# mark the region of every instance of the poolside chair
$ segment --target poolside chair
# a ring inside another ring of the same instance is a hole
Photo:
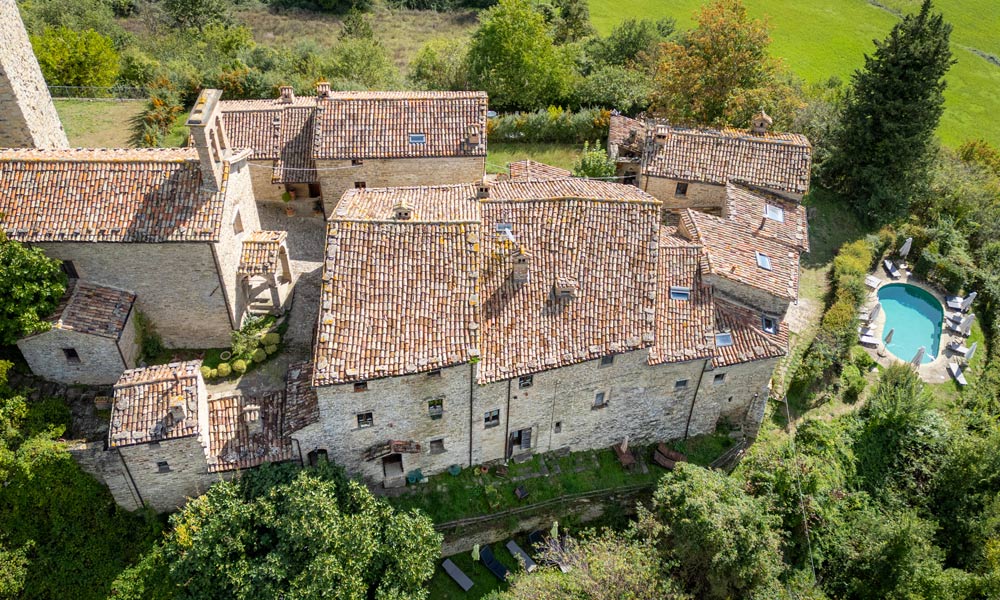
[[[879,278],[874,275],[868,275],[865,279],[865,285],[873,291],[877,290],[881,286],[882,282]]]
[[[977,292],[974,291],[965,297],[953,296],[945,296],[946,304],[949,309],[955,310],[961,312],[965,312],[970,308],[972,303],[977,296]]]
[[[957,363],[948,363],[948,370],[957,383],[961,386],[967,386],[967,381],[964,375],[963,371]]]
[[[953,321],[948,323],[948,329],[953,332],[967,337],[970,333],[972,324],[975,319],[975,313],[967,316],[959,322],[957,323]]]
[[[510,572],[508,568],[497,560],[490,546],[486,545],[480,549],[480,560],[489,571],[502,582],[506,582],[508,576]]]
[[[876,347],[880,344],[879,338],[871,333],[870,330],[867,330],[862,332],[859,336],[859,343],[864,346]]]
[[[445,559],[442,566],[446,573],[467,593],[474,585],[474,582],[456,565],[449,559]]]
[[[508,550],[515,559],[519,559],[523,564],[527,572],[533,572],[537,567],[537,565],[533,559],[513,540],[509,540],[506,545]]]
[[[952,352],[963,357],[968,354],[969,348],[965,347],[961,341],[955,341],[947,344],[946,349]]]
[[[888,275],[893,279],[900,279],[901,275],[898,269],[894,263],[888,259],[884,259],[883,264],[884,268]]]

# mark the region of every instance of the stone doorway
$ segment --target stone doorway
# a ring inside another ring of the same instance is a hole
[[[395,487],[402,487],[405,483],[402,455],[398,453],[395,453],[382,457],[382,463],[385,480],[384,481],[384,487],[388,488]]]

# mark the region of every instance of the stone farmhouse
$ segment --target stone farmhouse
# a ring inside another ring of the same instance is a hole
[[[677,226],[661,224],[662,202],[633,186],[581,179],[555,179],[487,184],[348,190],[331,216],[312,381],[318,401],[318,419],[295,434],[304,453],[325,453],[370,482],[387,486],[403,485],[404,475],[418,469],[426,475],[449,468],[506,459],[526,452],[606,447],[625,438],[637,442],[673,439],[709,432],[724,420],[752,436],[760,425],[772,372],[789,345],[784,313],[798,291],[798,253],[806,247],[804,209],[796,203],[782,204],[782,219],[768,209],[772,199],[734,184],[726,219],[685,209]]]
[[[720,215],[726,202],[726,184],[735,180],[784,196],[791,200],[800,201],[809,188],[812,147],[802,134],[769,132],[772,118],[762,111],[754,117],[750,131],[727,128],[721,130],[684,128],[649,119],[641,121],[614,114],[610,121],[608,145],[609,156],[617,163],[617,173],[625,183],[633,184],[662,201],[665,210],[672,211],[689,208]]]
[[[286,191],[298,199],[320,200],[328,217],[344,191],[352,188],[467,183],[479,181],[485,172],[487,95],[483,92],[331,92],[329,83],[320,82],[315,97],[296,97],[291,87],[283,87],[277,99],[221,101],[220,106],[231,142],[237,147],[254,149],[251,167],[254,193],[259,201],[281,201]]]
[[[281,311],[288,294],[287,256],[282,232],[261,232],[247,164],[250,151],[230,147],[217,110],[221,91],[205,90],[188,120],[196,146],[191,149],[0,149],[0,225],[11,239],[42,248],[49,256],[61,260],[69,277],[80,282],[67,300],[68,312],[56,316],[56,333],[23,339],[19,345],[34,371],[67,383],[114,383],[124,368],[134,366],[134,333],[124,331],[135,318],[119,324],[123,293],[134,295],[135,308],[147,316],[169,348],[228,346],[231,330],[238,328],[248,310]],[[97,343],[97,337],[119,330],[119,346]],[[95,287],[114,288],[115,292],[81,294]]]

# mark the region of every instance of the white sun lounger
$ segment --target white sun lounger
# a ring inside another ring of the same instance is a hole
[[[962,370],[957,363],[948,363],[948,371],[960,386],[967,386],[967,381]]]
[[[957,341],[950,343],[946,346],[948,350],[964,357],[968,354],[969,348],[966,347],[960,342]]]
[[[885,269],[888,275],[893,279],[899,279],[901,276],[899,271],[895,264],[889,259],[885,259],[883,263]]]
[[[862,333],[859,337],[860,344],[867,346],[872,346],[877,347],[880,342],[878,337],[873,335]]]
[[[882,282],[879,278],[874,275],[868,275],[865,280],[865,285],[873,290],[878,289]]]
[[[506,545],[507,548],[513,557],[522,561],[527,572],[532,572],[538,567],[534,560],[513,540],[509,540]]]

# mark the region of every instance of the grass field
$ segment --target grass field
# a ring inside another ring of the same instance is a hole
[[[767,17],[770,23],[774,54],[783,58],[794,72],[808,82],[819,82],[835,75],[846,81],[854,70],[862,66],[864,53],[874,50],[872,40],[884,38],[898,18],[893,12],[917,10],[919,0],[880,0],[888,8],[879,8],[864,0],[828,0],[804,2],[800,0],[744,0],[752,15],[758,17]],[[957,63],[949,72],[945,112],[938,132],[943,142],[954,147],[969,138],[981,137],[1000,146],[1000,120],[992,118],[1000,109],[1000,66],[977,54],[974,49],[995,57],[1000,55],[1000,9],[994,0],[936,0],[935,5],[954,26],[952,47]],[[591,19],[601,34],[606,34],[625,16],[656,18],[667,16],[676,18],[681,29],[693,26],[693,16],[705,0],[590,0]]]
[[[582,148],[568,144],[546,143],[518,143],[488,142],[487,172],[492,173],[507,172],[509,163],[527,159],[533,160],[554,166],[572,170]]]
[[[78,147],[127,147],[130,134],[129,122],[143,107],[144,101],[118,101],[55,99],[54,103],[64,127],[71,146]]]

